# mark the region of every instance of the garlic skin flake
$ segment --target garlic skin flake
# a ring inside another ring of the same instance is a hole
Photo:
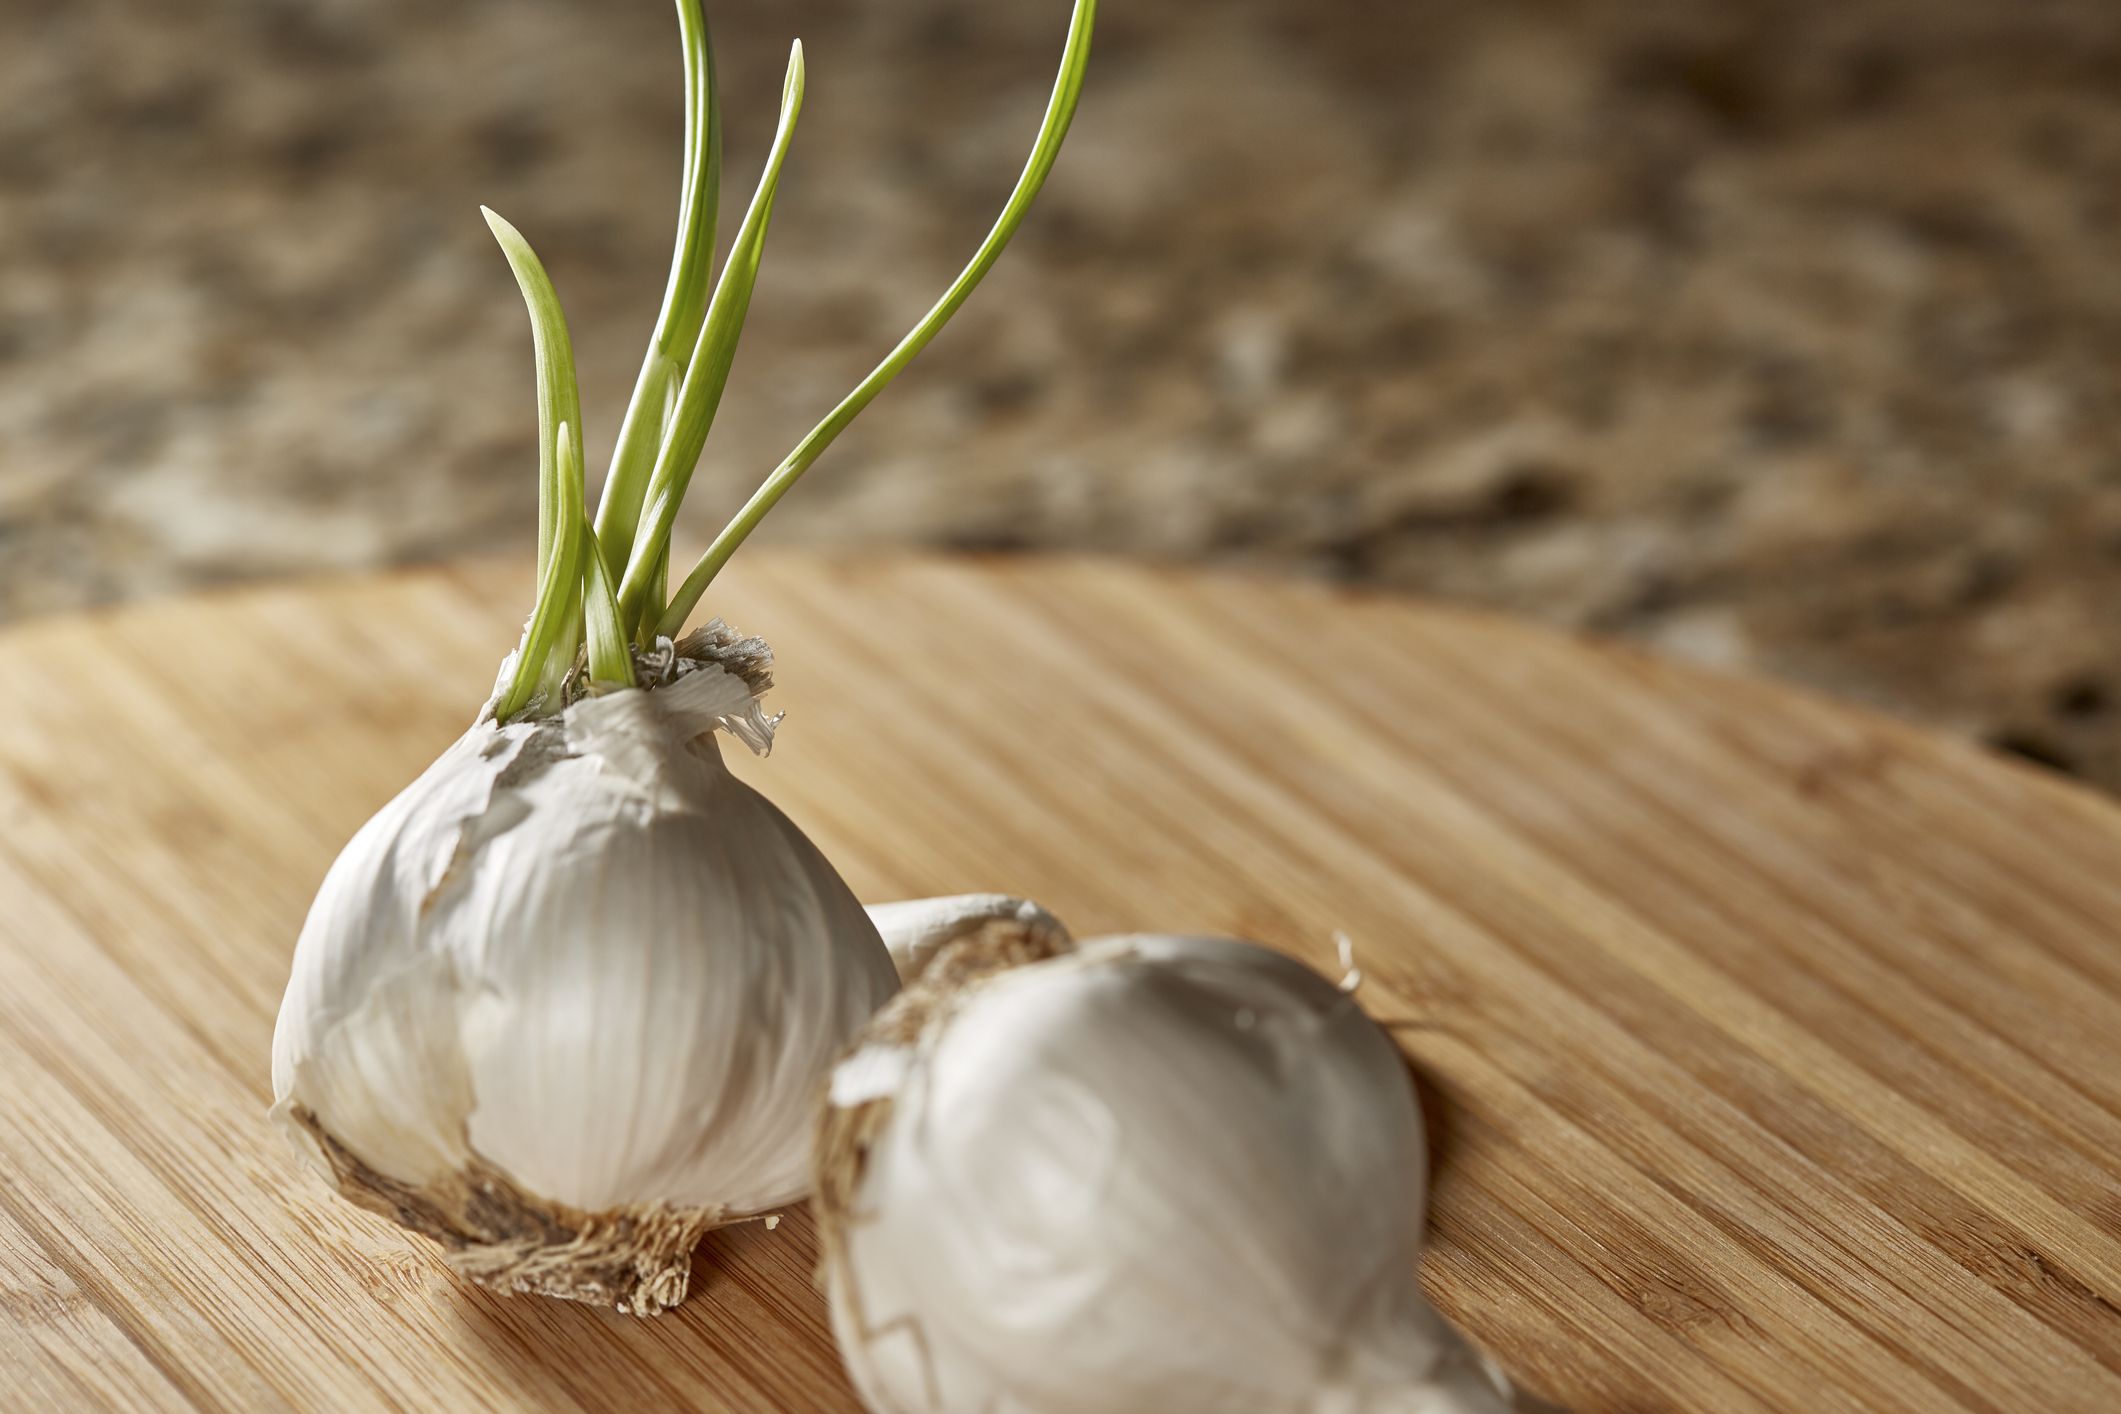
[[[727,728],[762,747],[771,730],[746,679],[714,662],[688,662],[661,686],[586,697],[543,721],[477,724],[355,835],[325,879],[298,942],[273,1045],[274,1112],[346,1196],[440,1241],[452,1266],[481,1283],[657,1312],[685,1295],[692,1247],[709,1227],[771,1212],[806,1193],[809,1107],[837,1052],[898,985],[891,960],[867,914],[825,858],[783,814],[726,770],[713,732]]]
[[[913,983],[944,947],[970,939],[983,939],[979,946],[988,955],[1012,938],[1043,956],[1072,947],[1071,935],[1059,919],[1035,902],[1004,894],[984,893],[906,900],[868,906],[868,912],[894,962],[902,983]]]
[[[896,1414],[1210,1414],[1367,1414],[1509,1410],[1509,1384],[1423,1298],[1416,1271],[1426,1204],[1425,1135],[1401,1054],[1345,993],[1294,961],[1257,945],[1221,939],[1143,936],[1100,940],[1047,960],[996,970],[950,950],[872,1021],[836,1072],[819,1132],[817,1201],[834,1326],[857,1386],[871,1409]]]

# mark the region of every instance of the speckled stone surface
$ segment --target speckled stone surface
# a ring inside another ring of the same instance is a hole
[[[2105,0],[1826,0],[1781,4],[1107,0],[1091,88],[1068,155],[1024,237],[963,317],[786,503],[768,534],[785,540],[1080,549],[1291,570],[1447,596],[1642,639],[1694,658],[1793,678],[2121,784],[2121,7]],[[602,463],[659,297],[675,200],[679,84],[672,23],[662,3],[0,0],[0,619],[225,581],[529,547],[533,467],[528,325],[475,204],[494,204],[537,244],[568,304],[583,370],[593,466]],[[790,36],[806,39],[811,90],[739,368],[683,530],[694,542],[928,303],[990,220],[1033,132],[1065,18],[1063,0],[714,0],[736,189],[756,172]]]

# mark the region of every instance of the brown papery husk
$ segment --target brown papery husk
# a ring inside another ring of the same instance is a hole
[[[591,1213],[529,1194],[496,1169],[477,1161],[441,1180],[414,1186],[372,1170],[329,1133],[306,1107],[295,1106],[287,1115],[319,1144],[339,1193],[350,1201],[437,1242],[451,1270],[481,1286],[504,1293],[541,1295],[612,1307],[622,1313],[653,1317],[680,1303],[688,1292],[694,1250],[709,1230],[765,1215],[650,1203]]]

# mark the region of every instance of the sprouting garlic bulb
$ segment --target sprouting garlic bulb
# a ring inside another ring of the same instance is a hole
[[[725,769],[713,732],[725,728],[761,750],[773,725],[760,713],[739,652],[736,670],[681,658],[666,685],[585,698],[545,721],[476,725],[358,833],[328,873],[300,936],[273,1044],[274,1109],[346,1196],[437,1240],[459,1272],[503,1290],[530,1290],[654,1314],[684,1296],[693,1248],[707,1228],[775,1210],[807,1192],[811,1107],[834,1056],[897,985],[892,963],[864,910],[824,857],[784,815]]]
[[[1425,1205],[1425,1136],[1399,1052],[1345,993],[1290,959],[1250,943],[1188,937],[1128,937],[1001,971],[950,948],[874,1019],[834,1073],[819,1136],[818,1204],[834,1324],[856,1384],[872,1409],[897,1414],[1246,1414],[1496,1411],[1511,1408],[1507,1383],[1423,1298],[1416,1275]]]

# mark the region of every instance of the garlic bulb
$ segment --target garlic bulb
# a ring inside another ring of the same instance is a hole
[[[673,588],[671,533],[729,380],[807,82],[801,43],[792,46],[767,163],[715,277],[721,178],[721,92],[700,0],[676,0],[685,84],[685,163],[669,282],[592,518],[573,345],[554,283],[521,230],[485,212],[529,312],[539,418],[537,597],[482,720],[353,838],[315,898],[274,1035],[274,1110],[347,1196],[441,1242],[453,1266],[485,1284],[654,1312],[681,1300],[700,1233],[797,1199],[808,1184],[807,1114],[832,1057],[898,984],[892,957],[847,886],[788,819],[724,770],[711,732],[724,728],[760,751],[773,728],[757,705],[767,653],[715,624],[674,643],[743,539],[962,307],[1011,242],[1053,168],[1081,100],[1098,0],[1073,0],[1060,68],[1030,155],[986,237],[928,311],[769,473]],[[985,925],[974,915],[900,920],[916,935]]]
[[[658,1311],[684,1296],[691,1248],[707,1227],[769,1212],[807,1189],[807,1121],[815,1091],[844,1042],[899,983],[876,928],[825,860],[788,820],[725,771],[711,733],[722,728],[762,751],[772,728],[757,705],[767,654],[718,624],[674,642],[731,557],[784,495],[962,308],[1021,226],[1057,160],[1083,89],[1097,0],[1073,0],[1062,62],[1030,155],[993,226],[927,313],[775,466],[673,589],[672,532],[733,367],[807,81],[800,42],[791,48],[773,144],[716,276],[722,139],[712,48],[699,0],[676,0],[686,99],[679,226],[664,298],[593,518],[588,508],[581,397],[566,320],[553,280],[519,229],[486,211],[531,317],[539,428],[537,597],[483,719],[355,837],[327,876],[300,938],[274,1041],[275,1110],[347,1196],[441,1242],[456,1268],[485,1284]],[[1035,917],[998,922],[972,911],[905,915],[907,966],[918,967],[940,933],[1045,932]]]
[[[329,872],[302,931],[273,1043],[274,1110],[346,1196],[442,1243],[452,1267],[482,1283],[657,1312],[685,1295],[692,1249],[706,1228],[779,1209],[807,1191],[810,1100],[839,1049],[897,986],[892,963],[864,910],[822,855],[782,813],[727,771],[712,733],[727,729],[761,750],[772,731],[752,691],[763,684],[764,648],[715,624],[665,655],[671,681],[579,700],[557,717],[502,725],[483,719],[358,833]]]
[[[1021,1414],[1489,1411],[1510,1408],[1507,1383],[1423,1299],[1416,1273],[1425,1203],[1425,1136],[1401,1055],[1347,994],[1288,958],[1249,943],[1188,937],[1131,937],[999,971],[971,944],[942,950],[925,974],[874,1018],[834,1073],[818,1141],[818,1204],[834,1324],[859,1390],[874,1411]]]

